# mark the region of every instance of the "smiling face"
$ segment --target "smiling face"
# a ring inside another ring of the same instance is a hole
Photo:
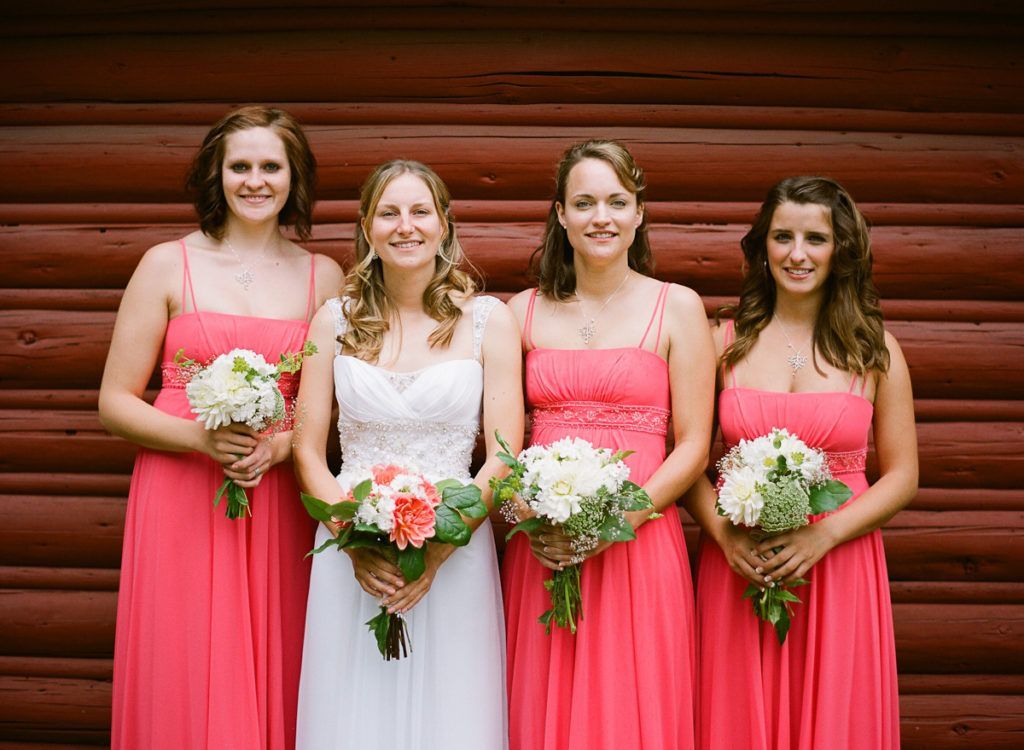
[[[257,127],[234,132],[225,137],[224,156],[221,169],[223,190],[229,212],[240,219],[256,223],[276,219],[285,206],[290,192],[291,174],[289,162],[283,141],[271,128]]]
[[[566,182],[565,203],[556,204],[559,220],[566,231],[569,243],[576,252],[591,260],[615,258],[628,252],[643,217],[643,207],[638,204],[637,197],[622,184],[612,166],[604,160],[586,157],[573,167]]]
[[[780,204],[774,211],[766,240],[768,266],[776,285],[777,293],[803,296],[820,294],[829,276],[835,244],[830,212],[827,207],[813,203],[802,204],[787,201]]]
[[[384,189],[371,215],[363,223],[363,230],[369,244],[381,259],[382,265],[410,269],[433,263],[445,233],[446,225],[438,211],[433,194],[425,181],[417,175],[407,172],[394,178]]]

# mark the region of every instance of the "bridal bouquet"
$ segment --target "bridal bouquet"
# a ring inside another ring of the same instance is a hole
[[[184,356],[182,348],[176,353],[174,362],[189,374],[189,380],[185,387],[186,396],[197,421],[202,422],[208,431],[233,423],[243,423],[260,433],[285,419],[285,402],[277,382],[284,373],[295,373],[301,368],[302,360],[316,352],[316,346],[310,341],[306,341],[301,352],[281,354],[279,363],[270,366],[262,355],[246,349],[234,349],[218,356],[205,366]],[[215,495],[213,505],[217,507],[223,496],[227,496],[226,517],[235,519],[251,512],[245,490],[226,477]]]
[[[742,440],[718,461],[718,513],[729,518],[733,525],[753,528],[752,537],[763,539],[807,525],[809,515],[835,510],[853,494],[848,486],[832,478],[824,452],[808,447],[800,438],[784,429],[774,428],[770,433],[751,440]],[[784,643],[791,623],[792,605],[801,601],[779,581],[763,589],[750,583],[743,596],[752,599],[755,615],[774,626],[780,645]],[[807,580],[797,579],[788,586],[806,585]]]
[[[400,466],[378,465],[371,468],[369,477],[352,487],[339,502],[332,504],[302,492],[302,500],[309,514],[318,521],[341,524],[339,533],[309,554],[316,554],[336,545],[337,549],[370,548],[377,549],[398,566],[407,582],[416,581],[425,572],[425,542],[440,542],[462,547],[470,541],[471,531],[462,517],[483,518],[487,513],[479,488],[472,484],[463,485],[452,479],[431,483],[421,474]],[[411,647],[405,621],[400,613],[390,614],[382,605],[378,614],[366,623],[375,637],[379,651],[386,661],[407,656]]]
[[[635,539],[635,531],[623,514],[627,512],[653,508],[650,498],[642,488],[628,480],[629,470],[623,460],[633,451],[614,451],[595,447],[585,440],[577,438],[564,438],[547,446],[531,446],[515,457],[505,441],[497,434],[497,439],[503,450],[497,456],[513,470],[506,478],[491,480],[496,503],[501,503],[502,513],[514,526],[505,539],[519,532],[531,532],[544,525],[558,526],[563,534],[571,538],[573,549],[579,556],[572,565],[556,571],[544,585],[551,594],[552,607],[541,615],[539,620],[550,634],[552,622],[575,633],[582,611],[580,575],[584,553],[596,547],[600,541],[626,541]],[[520,522],[515,503],[521,501],[534,515]]]

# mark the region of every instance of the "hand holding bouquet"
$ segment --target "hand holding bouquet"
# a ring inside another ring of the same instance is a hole
[[[519,520],[514,506],[517,496],[534,515],[515,524],[506,539],[521,531],[529,533],[547,524],[559,526],[562,533],[571,538],[574,551],[580,556],[574,564],[555,572],[545,586],[551,594],[552,607],[538,618],[549,634],[552,622],[575,633],[577,620],[582,617],[580,569],[585,553],[595,548],[600,541],[629,541],[637,537],[624,513],[653,508],[650,498],[642,488],[628,480],[629,468],[622,460],[633,452],[594,448],[586,439],[564,438],[548,446],[531,446],[515,457],[501,435],[496,438],[503,449],[497,456],[513,470],[506,478],[491,480],[496,503],[501,503],[503,514],[512,524]]]
[[[277,382],[284,373],[296,373],[301,367],[302,360],[316,352],[316,346],[308,340],[300,352],[281,354],[277,365],[269,365],[262,355],[246,349],[236,349],[218,356],[205,366],[184,356],[182,349],[175,356],[175,363],[191,375],[184,389],[192,411],[207,430],[214,430],[232,423],[245,424],[257,432],[263,432],[282,422],[285,417],[285,402]],[[223,495],[227,495],[226,517],[235,519],[251,512],[245,490],[229,478],[225,478],[214,498],[214,507],[218,505]]]
[[[308,513],[320,522],[341,524],[340,532],[311,553],[315,554],[335,545],[339,549],[369,548],[378,550],[398,566],[407,582],[416,581],[425,571],[425,543],[429,541],[464,546],[470,541],[471,531],[462,517],[481,518],[488,515],[479,488],[472,484],[463,485],[450,479],[433,484],[422,475],[406,468],[392,465],[377,465],[370,470],[371,476],[355,485],[339,503],[331,504],[303,492],[302,499]],[[386,660],[397,659],[407,655],[411,647],[405,622],[400,613],[391,614],[382,605],[378,614],[366,623],[376,639],[379,651]]]
[[[720,459],[718,466],[719,473],[717,511],[735,525],[751,528],[754,537],[764,539],[807,525],[809,515],[835,510],[853,494],[844,483],[833,479],[823,452],[809,447],[796,436],[783,429],[774,428],[769,434],[750,440],[743,440]],[[743,596],[752,599],[756,616],[774,625],[780,645],[784,643],[791,623],[792,604],[801,602],[780,580],[762,589],[750,583]],[[788,586],[806,585],[807,581],[799,578]]]

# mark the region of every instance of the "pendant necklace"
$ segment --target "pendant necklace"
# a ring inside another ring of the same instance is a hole
[[[808,357],[804,355],[802,349],[798,350],[793,344],[786,327],[780,318],[776,314],[775,318],[778,322],[786,340],[788,346],[792,353],[787,357],[787,362],[792,369],[794,377],[800,369],[806,365],[808,361]]]
[[[223,241],[235,258],[241,269],[233,275],[234,280],[241,285],[244,291],[248,291],[250,286],[255,280],[255,269],[261,264],[267,253],[267,247],[265,246],[257,258],[251,264],[246,264],[241,257],[228,238],[224,237]]]
[[[585,346],[589,346],[590,342],[596,333],[596,320],[608,305],[612,299],[621,289],[630,275],[630,269],[627,268],[627,272],[620,283],[615,289],[605,300],[596,313],[588,318],[583,308],[583,298],[579,295],[578,291],[575,293],[579,306],[580,313],[584,323],[581,327],[577,329],[580,336]]]

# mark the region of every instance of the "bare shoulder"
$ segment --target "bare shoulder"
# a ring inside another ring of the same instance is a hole
[[[312,255],[315,266],[317,292],[319,301],[338,295],[344,282],[344,273],[337,261],[326,255],[317,253]]]
[[[666,303],[667,311],[671,318],[677,321],[688,324],[694,323],[699,320],[706,321],[707,317],[702,299],[695,291],[688,287],[673,283],[669,287]]]
[[[534,289],[530,288],[519,292],[509,299],[507,306],[516,319],[521,324],[525,319],[526,313],[530,300],[534,294]]]

